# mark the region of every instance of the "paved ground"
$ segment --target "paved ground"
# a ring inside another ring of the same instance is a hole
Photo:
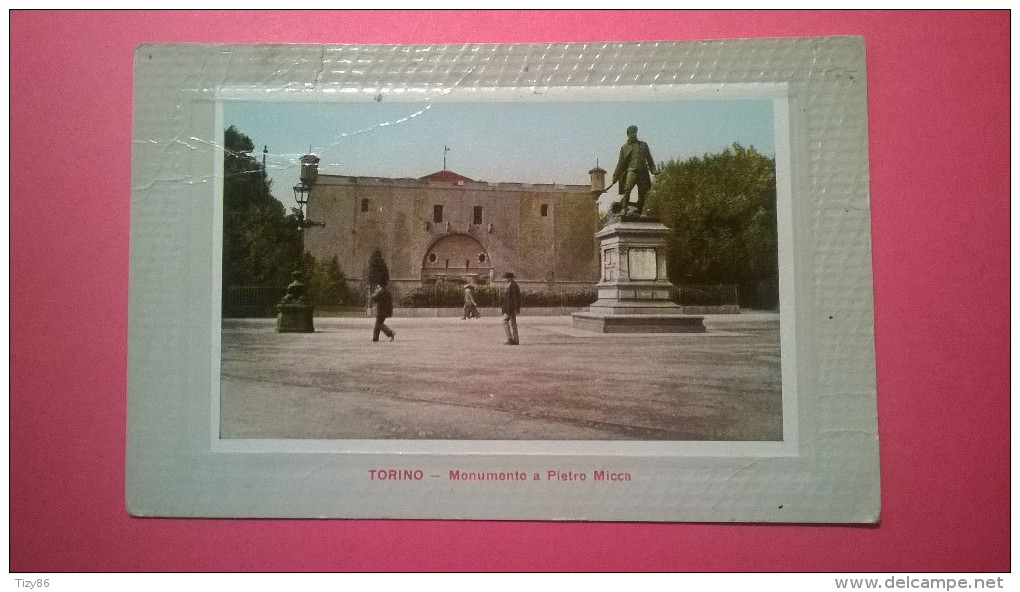
[[[221,435],[225,438],[628,440],[777,440],[783,438],[778,315],[739,315],[706,316],[706,334],[602,335],[572,329],[570,316],[519,318],[521,346],[505,346],[501,322],[495,317],[466,321],[455,318],[395,318],[387,323],[398,333],[394,342],[371,343],[372,318],[317,318],[315,334],[278,334],[273,320],[223,320]]]

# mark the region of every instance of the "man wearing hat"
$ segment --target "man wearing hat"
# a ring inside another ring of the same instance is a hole
[[[519,345],[519,340],[516,316],[520,311],[521,305],[521,293],[518,285],[514,280],[514,274],[511,272],[507,272],[502,276],[509,281],[503,297],[501,310],[503,315],[503,323],[507,338],[506,345]]]
[[[638,190],[638,197],[635,205],[637,214],[641,215],[643,210],[645,198],[651,186],[651,178],[649,173],[654,174],[658,172],[647,143],[639,140],[637,136],[638,126],[630,125],[626,131],[628,140],[621,148],[618,164],[614,172],[612,179],[614,183],[619,182],[619,193],[621,197],[619,204],[620,214],[628,214],[629,196],[635,186]]]
[[[464,306],[462,320],[465,320],[473,318],[480,318],[476,303],[473,296],[474,285],[469,282],[464,285]]]
[[[376,318],[373,333],[372,342],[378,342],[380,332],[386,335],[390,341],[394,341],[395,336],[395,332],[385,325],[385,320],[391,317],[393,313],[393,305],[392,296],[388,290],[386,283],[381,283],[371,297],[371,302],[376,305]]]

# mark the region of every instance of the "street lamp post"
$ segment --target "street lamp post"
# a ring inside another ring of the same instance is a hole
[[[311,188],[303,180],[293,187],[295,201],[299,205],[297,224],[298,222],[299,243],[298,270],[302,270],[304,258],[304,231],[306,224],[304,209],[307,202]]]
[[[304,284],[302,271],[305,251],[304,230],[311,226],[325,226],[325,224],[307,220],[305,216],[305,208],[317,175],[318,157],[310,154],[301,157],[302,164],[300,182],[293,187],[295,200],[298,205],[297,220],[299,239],[297,270],[293,272],[293,281],[288,285],[286,293],[278,305],[277,332],[314,332],[313,321],[314,305],[309,302],[306,285]]]

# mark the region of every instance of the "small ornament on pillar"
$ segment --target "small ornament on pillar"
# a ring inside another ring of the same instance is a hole
[[[320,158],[310,152],[309,154],[302,155],[299,160],[301,164],[300,179],[304,184],[309,186],[314,185],[317,180],[318,172],[318,163],[320,162]]]

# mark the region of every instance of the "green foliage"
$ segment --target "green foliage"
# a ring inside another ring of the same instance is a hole
[[[438,282],[438,283],[422,286],[403,294],[400,299],[401,306],[411,308],[460,307],[464,305],[464,285],[457,282]],[[488,286],[477,286],[472,293],[477,306],[482,307],[496,306],[499,301],[500,293],[498,287]]]
[[[738,286],[734,285],[684,285],[680,287],[673,286],[670,291],[670,298],[672,302],[687,306],[710,306],[739,305]]]
[[[538,292],[522,291],[522,307],[582,307],[587,306],[594,302],[597,298],[597,291],[593,289],[587,290],[560,293],[550,292]]]
[[[371,286],[376,286],[383,285],[389,283],[389,271],[380,249],[376,248],[372,253],[369,260],[367,278]]]
[[[304,261],[310,301],[319,306],[336,307],[353,305],[354,299],[346,284],[346,278],[335,255],[330,261],[318,261],[311,255],[306,253]]]
[[[776,219],[775,161],[750,148],[735,144],[720,153],[691,158],[685,161],[669,161],[661,166],[649,198],[647,211],[672,229],[667,243],[668,277],[675,284],[738,284],[741,306],[772,308],[778,303],[778,245]]]
[[[298,264],[300,238],[297,220],[272,194],[271,185],[260,162],[250,154],[255,147],[249,138],[231,126],[224,133],[224,174],[223,197],[224,216],[223,283],[225,299],[230,287],[239,286],[287,286],[291,280],[290,275]]]
[[[435,284],[420,287],[404,294],[401,298],[401,307],[439,308],[461,307],[464,303],[463,285],[456,282],[440,282]],[[597,292],[592,289],[562,293],[538,292],[522,291],[522,307],[579,307],[588,306],[597,299]],[[474,289],[473,296],[476,303],[480,308],[500,307],[505,288],[498,285],[493,286],[479,286]]]

